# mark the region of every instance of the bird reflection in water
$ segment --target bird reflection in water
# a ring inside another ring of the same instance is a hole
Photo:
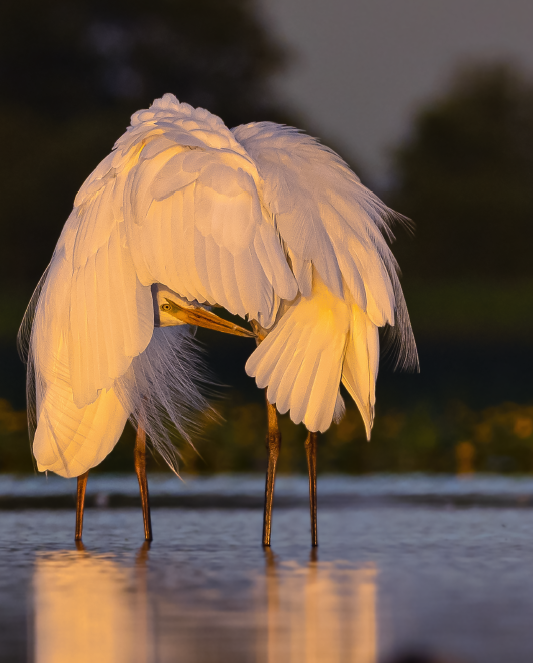
[[[317,562],[316,551],[312,551],[309,565],[302,565],[297,562],[285,562],[279,565],[273,552],[266,550],[266,639],[260,638],[258,645],[258,660],[271,663],[377,663],[377,611],[376,568],[372,565],[357,569],[343,567],[341,562]]]
[[[156,660],[153,651],[154,643],[151,614],[148,599],[145,562],[147,553],[146,545],[141,548],[137,557],[137,564],[132,569],[115,561],[112,555],[88,553],[80,542],[77,551],[64,551],[42,554],[36,560],[34,579],[34,663],[95,663],[132,663]]]
[[[266,551],[266,568],[235,575],[236,568],[228,568],[227,581],[213,584],[213,575],[208,571],[201,581],[194,560],[187,560],[149,567],[149,543],[138,551],[134,564],[129,559],[89,552],[80,544],[78,550],[42,554],[36,559],[34,581],[34,663],[123,663],[169,663],[179,659],[183,663],[202,663],[221,660],[237,663],[253,660],[263,663],[377,663],[377,570],[372,565],[355,569],[341,562],[318,562],[315,552],[307,565],[294,561],[278,562],[271,551]]]

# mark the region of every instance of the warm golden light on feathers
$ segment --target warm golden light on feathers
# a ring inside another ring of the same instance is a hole
[[[40,470],[50,469],[64,476],[77,476],[100,462],[116,443],[129,416],[141,423],[171,466],[176,458],[163,421],[171,420],[184,436],[193,411],[208,407],[197,386],[204,376],[186,323],[225,326],[204,307],[216,304],[261,326],[265,337],[245,367],[267,391],[270,402],[312,431],[324,431],[344,410],[338,387],[342,381],[362,413],[368,435],[372,426],[379,355],[378,327],[394,326],[399,366],[416,366],[416,351],[393,257],[383,235],[391,236],[389,222],[395,215],[364,186],[339,156],[295,129],[266,122],[250,124],[230,131],[216,115],[180,103],[169,93],[146,110],[133,114],[131,126],[80,188],[49,267],[31,303],[23,329],[34,319],[28,343],[30,404],[35,403],[34,453]],[[171,311],[157,309],[157,292],[167,289],[181,300],[169,299],[182,308],[168,328],[156,318]],[[254,334],[233,324],[233,333]]]

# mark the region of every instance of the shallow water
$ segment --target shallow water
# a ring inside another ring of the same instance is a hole
[[[508,504],[527,504],[533,481],[483,478],[467,482],[451,478],[319,478],[319,548],[315,557],[309,549],[309,509],[297,504],[306,491],[305,478],[286,479],[278,485],[281,505],[274,513],[272,551],[264,552],[260,544],[262,513],[252,502],[261,491],[261,478],[216,477],[180,483],[156,478],[151,481],[154,495],[182,493],[213,496],[253,497],[247,510],[230,505],[219,509],[205,498],[201,508],[163,507],[152,510],[155,540],[149,549],[141,546],[142,526],[140,510],[133,508],[88,508],[85,517],[84,549],[77,550],[73,543],[74,512],[70,509],[0,510],[0,661],[73,662],[249,662],[378,663],[396,660],[409,652],[437,660],[471,663],[532,662],[531,624],[533,620],[533,509]],[[128,478],[95,478],[89,484],[95,496],[126,493],[136,485]],[[6,477],[0,489],[3,498],[32,491],[38,477],[25,486],[13,479],[9,490]],[[469,496],[467,506],[453,507],[456,495]],[[58,491],[74,483],[54,480]],[[404,501],[413,496],[431,503]]]

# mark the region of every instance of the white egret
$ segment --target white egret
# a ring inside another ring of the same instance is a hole
[[[113,449],[129,416],[139,426],[134,457],[142,495],[146,539],[152,539],[145,468],[145,430],[171,467],[175,466],[175,450],[168,437],[165,422],[170,419],[184,436],[194,411],[208,406],[198,387],[204,376],[187,323],[249,336],[254,334],[217,317],[205,308],[215,304],[250,321],[260,344],[250,356],[245,369],[267,393],[269,451],[263,541],[269,546],[273,489],[280,442],[276,409],[306,426],[313,546],[316,542],[316,436],[342,415],[345,407],[339,391],[341,380],[359,408],[369,437],[374,415],[375,387],[379,358],[378,328],[390,325],[400,368],[417,365],[416,350],[394,259],[383,235],[391,237],[390,222],[396,216],[360,182],[338,155],[296,129],[267,122],[253,123],[229,130],[218,117],[167,95],[132,116],[131,126],[80,188],[49,265],[34,295],[22,327],[28,354],[29,409],[34,430],[33,451],[39,470],[78,477],[77,539],[81,536],[86,474]]]

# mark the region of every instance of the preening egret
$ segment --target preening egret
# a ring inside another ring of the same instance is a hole
[[[269,546],[273,489],[280,442],[276,409],[306,426],[313,546],[316,542],[316,437],[342,416],[345,407],[339,390],[341,381],[358,406],[369,437],[373,421],[379,354],[378,328],[389,324],[400,368],[415,367],[418,359],[394,258],[383,236],[392,237],[390,226],[395,215],[360,182],[338,155],[296,129],[267,122],[252,123],[229,130],[218,117],[167,95],[135,114],[125,134],[82,185],[48,267],[32,299],[20,333],[27,349],[30,423],[35,430],[33,450],[39,471],[51,470],[65,477],[78,476],[77,538],[81,538],[86,476],[114,447],[129,417],[138,424],[135,463],[141,489],[146,539],[152,539],[145,464],[145,431],[171,467],[175,467],[175,450],[168,437],[166,423],[170,420],[185,437],[195,411],[209,407],[198,386],[205,378],[189,325],[201,325],[227,332],[257,337],[258,343],[245,368],[267,392],[269,454],[263,540]],[[251,321],[254,333],[220,319],[207,309],[214,304]]]

